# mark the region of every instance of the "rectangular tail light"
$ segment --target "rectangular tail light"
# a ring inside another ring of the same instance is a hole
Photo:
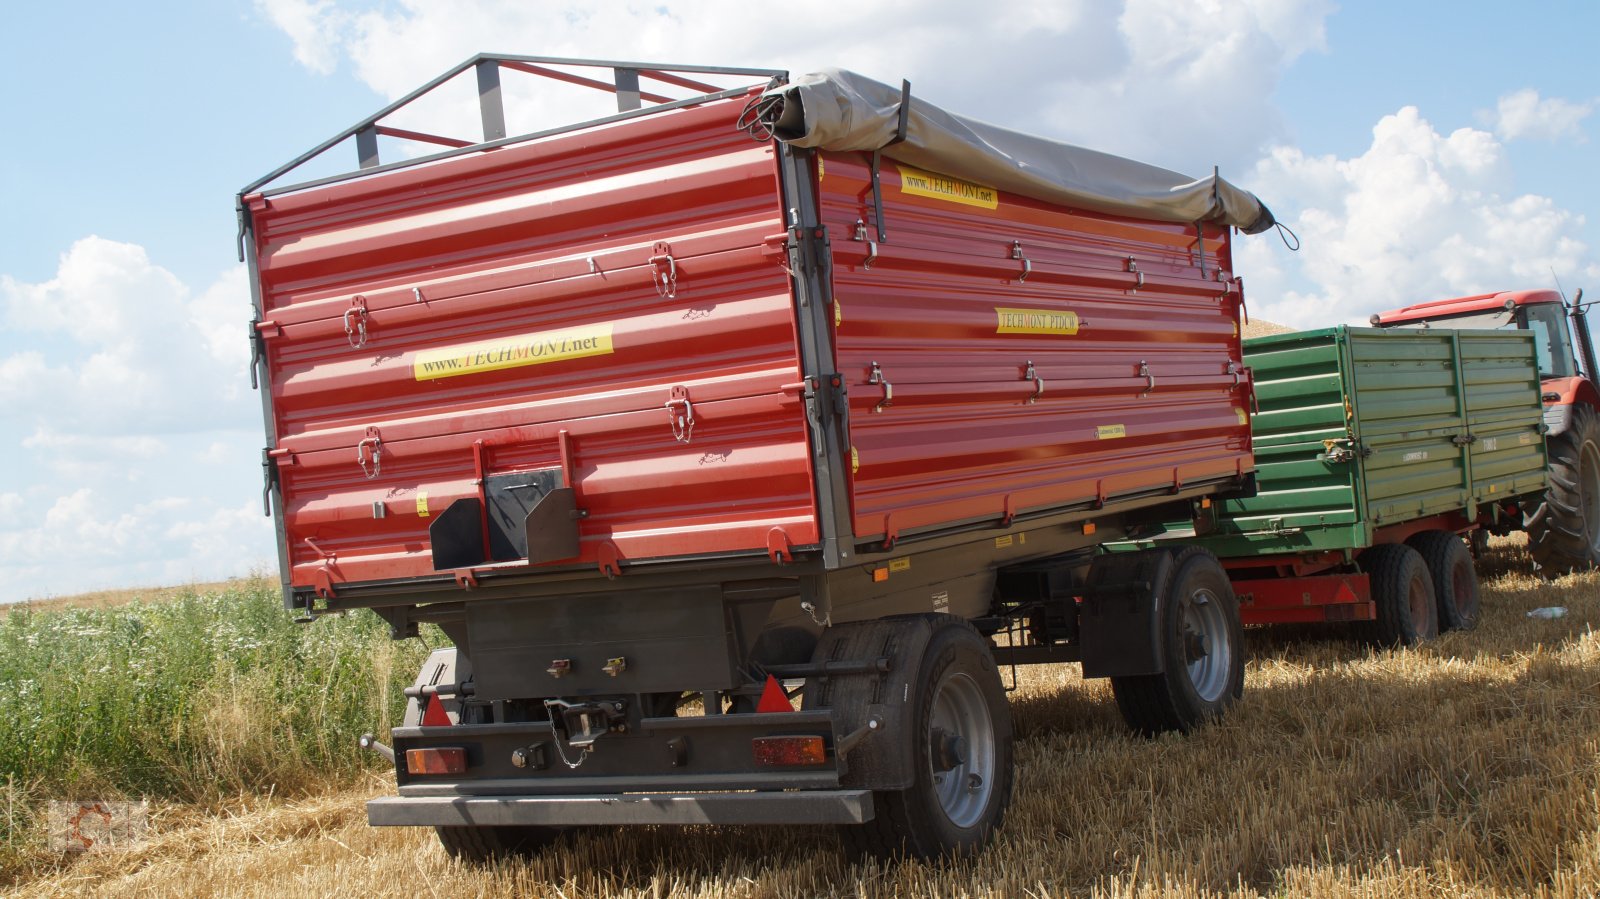
[[[441,748],[411,749],[406,751],[406,761],[407,771],[412,774],[460,774],[465,772],[467,767],[465,749],[457,747]]]
[[[757,764],[765,766],[804,766],[825,764],[827,760],[825,744],[822,736],[781,736],[753,738],[752,745],[754,759]]]

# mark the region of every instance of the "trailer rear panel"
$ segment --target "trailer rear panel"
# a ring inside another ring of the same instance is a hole
[[[1224,558],[1364,549],[1372,544],[1379,528],[1455,511],[1473,520],[1481,506],[1542,490],[1546,479],[1538,369],[1532,335],[1510,331],[1390,331],[1343,326],[1246,340],[1244,357],[1253,370],[1259,409],[1253,416],[1259,492],[1253,497],[1223,501],[1216,533],[1200,541]]]
[[[740,104],[724,103],[259,201],[254,212],[281,476],[295,584],[303,586],[432,575],[428,526],[457,499],[493,500],[498,479],[542,471],[582,490],[582,561],[594,561],[607,540],[622,558],[696,555],[765,548],[769,529],[782,527],[797,546],[818,540],[805,428],[794,391],[799,367],[789,280],[765,239],[784,231],[772,150],[727,127]],[[676,392],[688,399],[695,423],[677,440],[667,406]],[[496,546],[495,560],[524,556],[519,547]]]

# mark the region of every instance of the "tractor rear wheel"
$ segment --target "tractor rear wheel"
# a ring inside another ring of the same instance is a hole
[[[1549,468],[1549,487],[1543,496],[1524,505],[1524,520],[1536,572],[1547,579],[1600,566],[1600,414],[1591,406],[1576,403],[1571,410],[1571,421],[1566,432],[1548,438]]]

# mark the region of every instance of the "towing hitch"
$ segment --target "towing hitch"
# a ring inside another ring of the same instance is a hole
[[[557,739],[577,748],[589,749],[600,737],[610,733],[623,733],[627,731],[625,704],[622,700],[610,700],[575,703],[557,698],[544,700],[549,713],[553,731]]]

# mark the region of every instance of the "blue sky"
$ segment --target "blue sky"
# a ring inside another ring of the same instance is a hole
[[[918,94],[956,111],[1200,174],[1216,164],[1233,180],[1256,191],[1306,242],[1296,255],[1268,236],[1241,242],[1237,262],[1254,315],[1303,326],[1362,320],[1375,309],[1477,290],[1562,283],[1600,289],[1600,187],[1594,110],[1600,91],[1587,56],[1600,29],[1600,5],[1333,3],[1328,0],[1148,0],[1010,3],[1002,16],[957,0],[827,6],[827,15],[753,15],[748,4],[703,0],[639,6],[602,2],[213,0],[146,4],[28,5],[9,11],[0,42],[0,111],[11,135],[0,150],[0,601],[105,588],[214,579],[275,566],[270,525],[259,513],[260,412],[245,375],[248,292],[234,253],[234,190],[477,50],[789,68],[842,65],[890,82],[908,76]],[[513,96],[514,114],[560,114],[530,95]]]

